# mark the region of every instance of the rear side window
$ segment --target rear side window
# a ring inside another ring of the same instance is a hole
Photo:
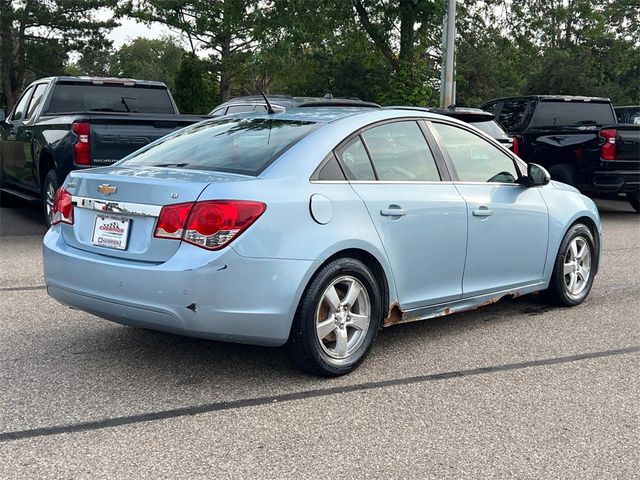
[[[104,85],[84,83],[80,84],[71,84],[59,83],[55,87],[47,113],[81,112],[88,111],[125,112],[167,114],[176,114],[166,88],[156,88],[119,85]]]
[[[511,100],[505,101],[502,107],[499,118],[499,122],[505,129],[510,130],[517,129],[523,122],[530,105],[530,100],[523,99],[521,100]]]
[[[254,111],[254,105],[233,105],[228,107],[227,114],[241,113],[246,112],[250,112]]]
[[[351,140],[344,146],[340,150],[338,156],[342,162],[346,174],[349,180],[375,180],[375,175],[369,157],[359,135]]]
[[[532,126],[552,126],[575,125],[599,125],[615,123],[616,121],[611,106],[607,103],[577,102],[555,102],[541,101],[536,108],[531,123]]]
[[[507,134],[503,130],[498,123],[492,120],[493,121],[479,122],[474,122],[470,124],[492,137],[498,139],[504,138],[508,138]]]
[[[414,120],[384,124],[370,129],[364,132],[362,136],[367,146],[379,180],[385,181],[439,181],[440,177],[432,154],[420,128]]]
[[[211,120],[180,130],[134,153],[122,161],[119,165],[136,166],[153,166],[229,172],[256,176],[288,148],[309,134],[320,125],[316,123],[276,119],[237,119],[226,117],[222,119]]]
[[[472,133],[457,127],[433,122],[433,127],[451,160],[460,180],[466,182],[489,182],[516,183],[519,177],[513,160],[507,155],[486,140]]]
[[[35,88],[33,95],[30,101],[27,113],[25,118],[30,118],[34,113],[36,109],[42,102],[44,93],[47,87],[47,84],[38,84]]]

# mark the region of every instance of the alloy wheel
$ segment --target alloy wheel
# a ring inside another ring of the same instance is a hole
[[[577,236],[571,242],[565,256],[563,274],[564,272],[565,287],[568,294],[573,297],[579,297],[583,292],[587,286],[591,275],[591,249],[587,240],[581,236]]]
[[[369,329],[371,317],[371,303],[366,289],[358,279],[352,276],[346,275],[333,280],[325,290],[317,306],[315,315],[316,325],[316,334],[321,347],[326,354],[335,359],[345,359],[357,351],[363,343]]]

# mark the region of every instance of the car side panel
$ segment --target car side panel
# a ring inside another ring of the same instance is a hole
[[[601,263],[603,248],[603,233],[598,210],[594,202],[586,196],[580,194],[574,188],[559,182],[552,181],[549,185],[538,189],[548,207],[549,217],[549,244],[544,275],[544,279],[547,284],[550,280],[556,256],[563,238],[570,226],[582,217],[587,217],[596,225],[597,231],[596,240],[599,244],[599,258]]]

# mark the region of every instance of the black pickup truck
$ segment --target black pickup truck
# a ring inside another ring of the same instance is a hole
[[[636,211],[640,212],[640,125],[618,123],[611,101],[605,98],[566,96],[525,96],[496,99],[483,104],[481,108],[494,114],[509,135],[514,137],[514,151],[525,161],[541,164],[548,169],[553,179],[569,184],[592,196],[614,198],[623,193]]]
[[[109,165],[147,144],[174,131],[202,120],[207,117],[180,114],[170,93],[164,83],[115,78],[53,77],[37,80],[28,86],[7,118],[0,111],[0,190],[3,197],[12,196],[26,200],[42,202],[46,223],[50,222],[55,191],[71,170]]]

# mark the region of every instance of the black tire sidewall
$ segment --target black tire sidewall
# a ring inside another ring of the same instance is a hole
[[[561,243],[555,263],[552,278],[551,292],[556,303],[563,306],[573,306],[581,304],[588,296],[592,287],[595,276],[595,272],[599,261],[596,245],[592,232],[585,224],[574,224],[567,232]],[[584,238],[587,242],[591,250],[591,272],[587,285],[579,297],[574,297],[569,295],[566,288],[564,276],[564,262],[567,251],[571,242],[578,236]]]
[[[53,184],[54,188],[54,191],[57,191],[59,187],[59,184],[56,172],[52,168],[47,174],[44,179],[42,186],[42,193],[41,191],[42,199],[42,209],[43,219],[47,227],[51,226],[49,219],[47,215],[46,194],[48,184]]]
[[[330,262],[319,270],[307,287],[297,310],[288,344],[290,355],[295,363],[306,371],[323,376],[339,376],[349,373],[363,362],[376,337],[382,321],[382,297],[378,283],[375,277],[367,266],[359,260],[354,258],[340,258]],[[371,311],[370,325],[363,343],[357,351],[346,359],[338,360],[329,356],[322,348],[316,334],[315,316],[317,303],[330,283],[337,278],[344,275],[349,275],[358,279],[366,289],[369,296]]]

